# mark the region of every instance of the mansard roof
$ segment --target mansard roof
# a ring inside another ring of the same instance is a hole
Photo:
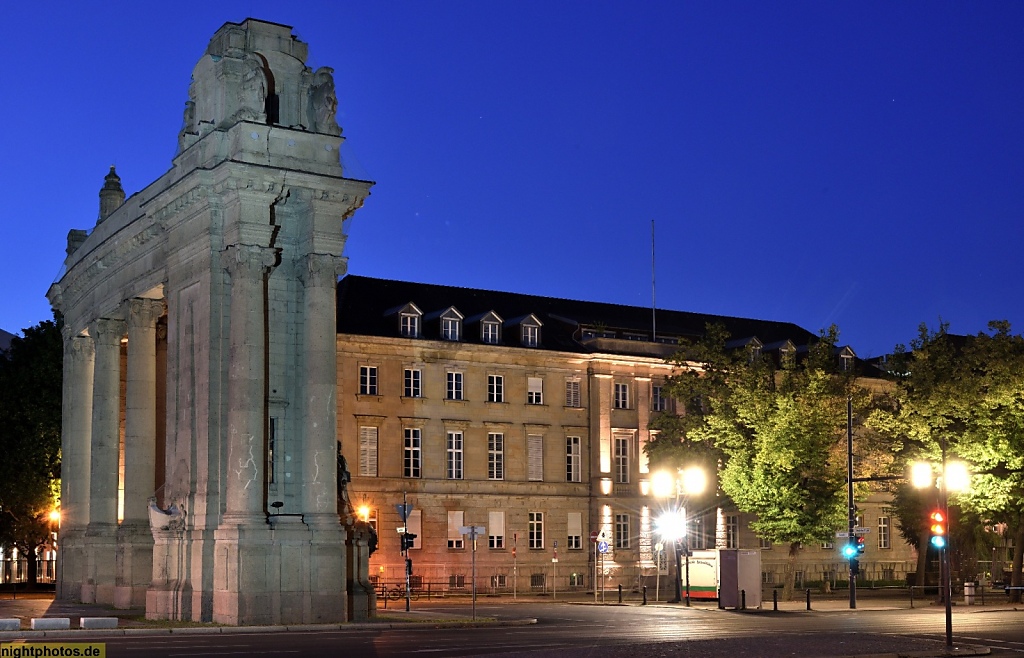
[[[454,306],[467,318],[476,318],[491,312],[505,318],[520,320],[532,316],[541,323],[541,337],[537,349],[585,353],[602,352],[636,354],[661,357],[671,353],[679,338],[695,339],[703,335],[708,324],[720,322],[733,337],[755,338],[765,345],[788,340],[799,346],[816,341],[817,335],[792,323],[761,320],[660,309],[656,311],[657,344],[652,339],[652,312],[650,308],[449,286],[372,278],[349,274],[338,283],[337,333],[386,337],[399,337],[393,310],[411,302],[421,309],[446,309]],[[520,336],[504,332],[500,345],[521,347]],[[441,339],[427,331],[420,339]],[[472,336],[466,336],[466,342],[475,342]]]

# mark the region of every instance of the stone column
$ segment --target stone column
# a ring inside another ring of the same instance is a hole
[[[325,622],[347,618],[350,600],[346,594],[353,595],[353,584],[348,575],[353,564],[349,558],[358,558],[358,548],[348,538],[352,528],[342,526],[342,518],[347,524],[354,521],[345,501],[339,501],[338,480],[339,470],[336,405],[337,389],[337,347],[336,290],[338,274],[344,272],[345,260],[333,254],[307,254],[301,273],[304,285],[303,326],[303,395],[304,405],[303,450],[303,519],[311,531],[309,563],[302,574],[309,587],[302,597],[309,610],[308,622]],[[360,620],[368,615],[365,592],[358,590],[362,596],[354,603],[360,610]]]
[[[345,260],[329,254],[308,254],[303,272],[304,298],[303,320],[304,390],[303,498],[302,509],[306,524],[319,524],[338,525],[338,513],[345,514],[347,510],[339,510],[337,502],[337,456],[338,452],[336,409],[337,381],[337,343],[336,298],[337,276],[344,271]]]
[[[115,558],[118,504],[120,422],[120,344],[125,332],[125,321],[117,319],[99,319],[90,324],[90,333],[94,341],[95,350],[89,495],[89,522],[86,534],[87,568],[87,583],[83,585],[82,601],[112,604],[115,584]]]
[[[93,340],[88,336],[70,336],[65,333],[64,342],[63,377],[61,510],[57,574],[58,578],[56,595],[59,600],[80,600],[85,572],[83,566],[83,535],[89,522],[89,495],[92,416],[94,353]]]
[[[124,608],[144,606],[146,601],[146,589],[152,577],[152,559],[153,539],[148,520],[148,500],[154,493],[156,432],[156,323],[163,311],[163,301],[149,299],[131,299],[128,304],[127,384],[126,390],[123,519],[118,530],[116,574],[115,607]]]
[[[233,245],[226,249],[226,266],[231,275],[228,398],[228,454],[225,490],[225,523],[265,522],[263,499],[265,460],[264,456],[266,359],[265,306],[264,276],[275,262],[276,255],[274,249],[247,245]]]

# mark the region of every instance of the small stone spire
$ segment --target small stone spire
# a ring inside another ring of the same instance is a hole
[[[105,182],[99,193],[100,201],[100,205],[99,216],[97,224],[101,223],[123,204],[125,199],[125,194],[121,185],[121,181],[115,170],[115,166],[111,165],[109,173],[105,177]]]

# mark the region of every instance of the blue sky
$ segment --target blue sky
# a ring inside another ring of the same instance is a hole
[[[51,316],[44,294],[61,267],[68,229],[94,226],[103,176],[114,163],[130,195],[170,168],[192,69],[218,26],[251,16],[290,25],[310,47],[310,65],[335,68],[345,164],[353,176],[377,182],[352,224],[347,250],[350,273],[644,306],[651,304],[651,221],[655,221],[658,307],[795,322],[815,332],[834,322],[860,356],[878,355],[914,338],[918,324],[947,321],[955,333],[976,333],[992,319],[1008,319],[1024,331],[1019,252],[1024,239],[1024,2],[469,2],[183,2],[102,2],[17,3],[6,9],[7,31],[0,43],[7,128],[0,171],[6,190],[0,216],[5,235],[0,263],[0,327],[14,332]]]

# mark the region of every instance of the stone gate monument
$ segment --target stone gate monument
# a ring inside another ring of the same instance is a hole
[[[336,282],[344,270],[345,223],[368,197],[371,182],[346,178],[339,160],[341,137],[332,69],[306,67],[307,46],[285,26],[251,19],[219,28],[193,72],[177,153],[168,172],[127,200],[112,166],[101,191],[99,219],[91,230],[70,230],[64,271],[47,295],[65,322],[62,518],[58,598],[146,608],[147,617],[238,624],[333,622],[372,616],[375,602],[367,580],[367,539],[339,505],[336,424]]]

